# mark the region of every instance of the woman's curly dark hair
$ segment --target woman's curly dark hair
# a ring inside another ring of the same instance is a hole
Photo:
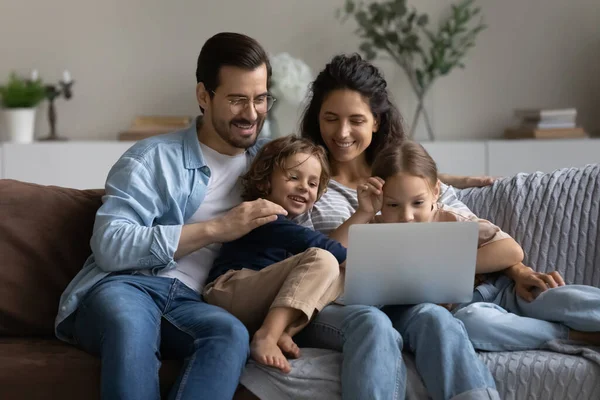
[[[372,142],[365,151],[366,161],[370,166],[373,162],[376,154],[382,149],[392,142],[400,142],[405,139],[405,135],[402,116],[394,104],[390,101],[387,89],[387,83],[379,69],[369,62],[363,59],[357,54],[350,55],[338,55],[333,58],[318,75],[311,85],[310,101],[304,110],[301,123],[301,131],[302,137],[310,139],[315,143],[326,147],[321,135],[319,117],[322,105],[327,95],[336,90],[347,89],[358,92],[368,100],[372,113],[379,122],[379,128],[373,135]]]
[[[285,162],[288,157],[300,153],[304,153],[316,157],[320,163],[322,168],[318,190],[317,199],[319,199],[327,187],[330,177],[330,171],[325,150],[322,146],[316,145],[310,140],[290,135],[273,140],[264,145],[254,159],[248,172],[242,176],[243,191],[242,195],[243,201],[251,201],[268,196],[271,192],[271,177],[273,172],[276,167],[285,170]]]

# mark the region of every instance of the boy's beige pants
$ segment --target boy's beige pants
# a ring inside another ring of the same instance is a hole
[[[252,335],[261,325],[271,307],[288,307],[301,311],[303,315],[286,330],[292,336],[306,326],[315,313],[337,298],[343,290],[343,276],[340,276],[340,267],[336,258],[328,251],[316,248],[310,248],[304,252],[258,271],[247,269],[229,271],[205,287],[203,297],[208,303],[222,307],[241,320]]]

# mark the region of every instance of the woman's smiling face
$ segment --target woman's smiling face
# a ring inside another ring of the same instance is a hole
[[[371,143],[374,133],[378,128],[378,123],[371,110],[368,100],[358,92],[347,89],[339,89],[331,92],[326,96],[321,106],[319,117],[319,125],[322,138],[329,151],[331,159],[337,162],[349,162],[362,155]]]

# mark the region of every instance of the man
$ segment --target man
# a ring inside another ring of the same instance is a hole
[[[189,129],[140,141],[125,153],[110,171],[106,183],[106,195],[96,217],[91,244],[93,254],[62,295],[56,323],[56,336],[101,357],[101,394],[103,399],[156,399],[160,397],[158,374],[161,357],[184,359],[183,367],[169,397],[184,399],[232,399],[248,355],[248,332],[241,322],[223,309],[205,303],[199,294],[221,243],[233,240],[285,213],[283,208],[263,199],[241,204],[238,179],[247,169],[258,149],[257,138],[273,100],[267,92],[271,69],[266,52],[255,40],[240,34],[223,33],[210,38],[202,48],[197,65],[197,100],[204,115]]]

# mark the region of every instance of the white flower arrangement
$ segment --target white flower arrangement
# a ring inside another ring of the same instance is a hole
[[[288,102],[294,105],[300,104],[304,99],[308,91],[309,86],[313,79],[312,72],[309,66],[301,60],[293,57],[288,52],[282,52],[271,57],[272,77],[272,92],[275,97]]]

